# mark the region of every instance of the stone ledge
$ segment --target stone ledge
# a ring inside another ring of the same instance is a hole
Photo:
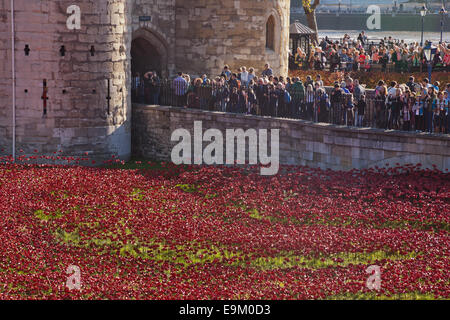
[[[450,142],[450,134],[432,134],[421,132],[419,133],[394,130],[389,130],[374,128],[364,128],[350,127],[324,123],[316,123],[309,121],[298,119],[290,119],[264,116],[250,115],[215,111],[181,108],[177,107],[153,105],[133,104],[133,112],[137,112],[150,110],[167,111],[175,111],[179,113],[209,115],[207,114],[218,116],[225,115],[229,118],[233,118],[250,119],[259,121],[264,120],[271,120],[274,122],[288,123],[314,128],[318,130],[324,129],[329,130],[354,133],[358,135],[361,134],[367,135],[372,134],[376,134],[390,137],[413,138],[431,140],[446,141]]]
[[[314,123],[302,120],[276,118],[208,111],[162,106],[152,106],[135,104],[132,109],[133,115],[133,144],[134,154],[155,159],[167,160],[171,149],[175,144],[170,141],[170,132],[180,127],[184,127],[192,133],[194,120],[203,121],[203,130],[210,128],[216,128],[222,130],[229,128],[281,129],[280,140],[280,163],[288,165],[303,165],[340,170],[363,169],[376,166],[383,166],[387,163],[394,165],[399,162],[401,165],[422,163],[425,168],[433,168],[433,164],[442,171],[448,170],[450,166],[450,135],[431,135],[424,133],[404,132],[378,129],[345,127],[322,123]]]

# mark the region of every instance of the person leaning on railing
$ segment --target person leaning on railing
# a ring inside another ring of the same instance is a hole
[[[327,94],[323,88],[319,88],[316,92],[316,100],[315,98],[318,117],[318,122],[322,122],[327,123],[332,119],[329,118],[330,110],[330,104],[329,99]]]
[[[255,84],[254,91],[257,99],[257,103],[259,107],[259,115],[264,115],[265,112],[264,107],[264,100],[265,92],[264,80],[263,78],[259,78],[256,85]]]
[[[400,130],[401,129],[400,122],[401,124],[401,119],[400,114],[401,116],[401,111],[403,108],[403,100],[402,102],[403,88],[401,87],[397,87],[393,102],[391,106],[392,110],[392,129]]]
[[[423,129],[423,105],[421,99],[421,93],[417,92],[416,92],[414,96],[415,101],[413,106],[412,109],[414,116],[414,129],[417,133],[418,132]]]
[[[354,125],[357,127],[362,127],[363,125],[364,118],[366,109],[367,108],[366,97],[364,93],[360,98],[355,107],[354,118]]]
[[[302,81],[298,78],[297,77],[293,79],[294,83],[290,86],[289,91],[292,100],[291,105],[291,113],[294,118],[299,118],[300,116],[300,112],[301,106],[303,102],[305,94],[305,88]]]
[[[149,72],[144,75],[146,86],[147,88],[148,86],[148,103],[152,104],[153,105],[158,105],[159,103],[159,99],[161,88],[161,83],[159,78],[156,73],[157,72]]]
[[[342,92],[341,110],[340,111],[343,115],[345,124],[348,125],[349,121],[349,113],[353,113],[352,114],[355,120],[355,116],[356,118],[355,111],[356,113],[353,96],[347,88],[345,83],[347,82],[343,81],[340,83],[340,88]],[[336,84],[339,84],[337,81]]]
[[[200,106],[202,110],[208,110],[212,111],[214,110],[215,98],[213,95],[213,90],[212,83],[210,79],[206,79],[201,85],[199,89],[200,101]]]
[[[444,92],[439,92],[437,96],[437,98],[434,111],[434,121],[435,133],[445,133],[446,121],[446,101],[444,98]]]
[[[255,93],[253,88],[249,88],[248,93],[248,111],[246,111],[250,114],[256,115],[260,115],[259,108],[257,104],[256,94]]]
[[[217,82],[216,97],[218,101],[220,109],[220,111],[225,112],[227,111],[227,105],[229,101],[230,92],[224,76],[221,76],[219,81]]]
[[[285,90],[283,85],[282,83],[278,83],[275,90],[276,93],[278,98],[277,104],[276,113],[275,113],[277,117],[289,117],[289,115],[287,111],[287,106],[290,102],[290,97],[289,93]],[[287,95],[289,95],[289,98],[287,98]]]
[[[429,86],[427,91],[425,95],[423,96],[424,108],[424,112],[425,118],[424,116],[425,124],[425,131],[431,133],[433,132],[433,110],[435,106],[437,98],[436,94],[435,93],[435,89],[433,86]]]
[[[397,93],[397,82],[393,81],[391,81],[389,89],[388,87],[387,95],[386,106],[387,114],[387,118],[386,129],[392,129],[393,125],[393,110],[396,106],[393,106]]]
[[[330,113],[331,117],[330,121],[334,124],[340,124],[341,116],[340,116],[342,105],[343,96],[343,92],[338,83],[335,83],[334,88],[331,93],[330,95],[331,111]]]
[[[384,81],[381,79],[378,83],[377,87],[375,89],[375,123],[376,127],[381,128],[385,128],[386,126],[387,111],[386,108],[387,88]]]
[[[140,92],[142,87],[143,87],[141,78],[139,72],[136,72],[132,80],[132,84],[131,88],[132,94],[132,101],[134,102],[138,102],[138,103],[142,102]]]
[[[197,78],[193,80],[193,84],[189,86],[187,94],[187,104],[188,108],[196,109],[200,109],[200,90],[202,81],[201,78]]]
[[[305,111],[302,114],[302,118],[307,120],[310,121],[317,121],[315,114],[316,113],[314,109],[315,107],[315,101],[316,95],[313,87],[310,83],[305,90],[305,94],[304,103],[302,103],[303,108],[301,109]]]
[[[269,104],[268,115],[272,117],[276,117],[277,115],[278,97],[278,93],[276,88],[274,84],[270,84],[268,85],[269,91]]]
[[[409,87],[408,87],[405,92],[404,96],[403,97],[403,108],[402,112],[403,120],[403,130],[405,131],[411,131],[414,125],[414,119],[413,108],[415,101],[414,94],[415,93],[411,91]]]
[[[176,96],[176,101],[177,107],[182,107],[186,105],[186,95],[188,87],[188,84],[186,80],[183,76],[183,72],[179,72],[177,77],[173,80],[172,88],[173,88],[175,96]]]
[[[152,81],[153,74],[150,70],[150,72],[145,73],[143,78],[144,88],[144,102],[147,104],[153,104]]]
[[[444,91],[444,107],[445,113],[444,111],[445,116],[444,123],[445,133],[450,134],[450,95],[449,91]]]
[[[247,88],[243,86],[241,86],[239,90],[239,96],[238,109],[238,113],[246,113],[248,110],[248,97]]]
[[[263,107],[263,115],[266,116],[270,116],[271,114],[270,106],[271,100],[271,86],[269,82],[270,81],[265,78],[264,77],[263,94],[263,99],[262,103]]]

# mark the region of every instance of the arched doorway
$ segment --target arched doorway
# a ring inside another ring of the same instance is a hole
[[[159,76],[163,75],[162,74],[162,58],[160,54],[155,47],[148,41],[144,38],[137,38],[132,41],[131,50],[131,66],[132,74],[135,75],[138,73],[142,76],[149,71],[156,71]]]
[[[166,78],[169,76],[168,67],[168,62],[169,56],[168,45],[164,38],[157,33],[145,28],[141,28],[133,32],[133,36],[131,46],[131,66],[132,74],[135,75],[137,71],[142,75],[149,71],[157,71],[159,77]]]
[[[168,47],[167,43],[161,35],[146,28],[141,28],[133,32],[131,47],[131,64],[132,82],[131,89],[133,102],[155,104],[159,104],[159,98],[162,91],[162,80],[169,78],[168,65],[169,58],[168,55]],[[148,72],[156,72],[159,79],[147,78],[142,77]]]

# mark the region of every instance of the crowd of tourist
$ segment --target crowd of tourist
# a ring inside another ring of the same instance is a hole
[[[406,84],[379,82],[375,90],[366,90],[365,86],[358,81],[347,76],[331,88],[325,87],[320,75],[303,78],[276,77],[267,63],[261,74],[257,75],[253,68],[240,67],[235,73],[226,65],[220,75],[211,79],[205,75],[192,79],[189,75],[181,73],[172,81],[163,81],[153,72],[145,73],[142,78],[137,74],[133,81],[133,98],[136,102],[171,105],[182,107],[207,110],[299,119],[344,125],[377,127],[387,129],[423,131],[433,133],[450,133],[449,97],[450,83],[443,86],[438,82],[430,83],[427,78],[417,82],[412,76]]]
[[[290,64],[292,68],[310,70],[323,70],[326,68],[332,71],[340,70],[345,71],[355,71],[359,70],[370,71],[374,69],[386,71],[391,64],[395,72],[408,72],[419,71],[422,67],[425,71],[427,62],[424,52],[424,47],[417,42],[407,43],[403,40],[395,40],[390,37],[383,39],[378,43],[370,43],[363,30],[357,39],[351,39],[347,34],[339,41],[332,41],[327,37],[323,38],[317,46],[311,46],[309,54],[300,48],[297,48],[297,52],[290,57]],[[436,53],[432,59],[431,64],[433,70],[450,70],[450,44],[442,43],[436,46]]]
[[[405,84],[398,84],[394,81],[389,84],[389,87],[381,80],[375,90],[375,120],[379,127],[385,127],[391,129],[398,129],[408,131],[412,130],[429,132],[430,133],[450,133],[450,117],[449,110],[450,100],[449,96],[450,92],[450,83],[446,85],[444,90],[440,91],[440,83],[438,82],[431,84],[426,77],[420,83],[416,83],[414,77],[410,77],[409,81]]]

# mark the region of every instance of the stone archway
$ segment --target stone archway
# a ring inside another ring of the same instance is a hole
[[[133,76],[138,71],[141,75],[144,73],[150,71],[157,71],[159,76],[166,79],[169,75],[168,66],[168,46],[164,39],[163,39],[155,33],[148,29],[144,28],[140,28],[134,32],[131,47],[131,68]]]

